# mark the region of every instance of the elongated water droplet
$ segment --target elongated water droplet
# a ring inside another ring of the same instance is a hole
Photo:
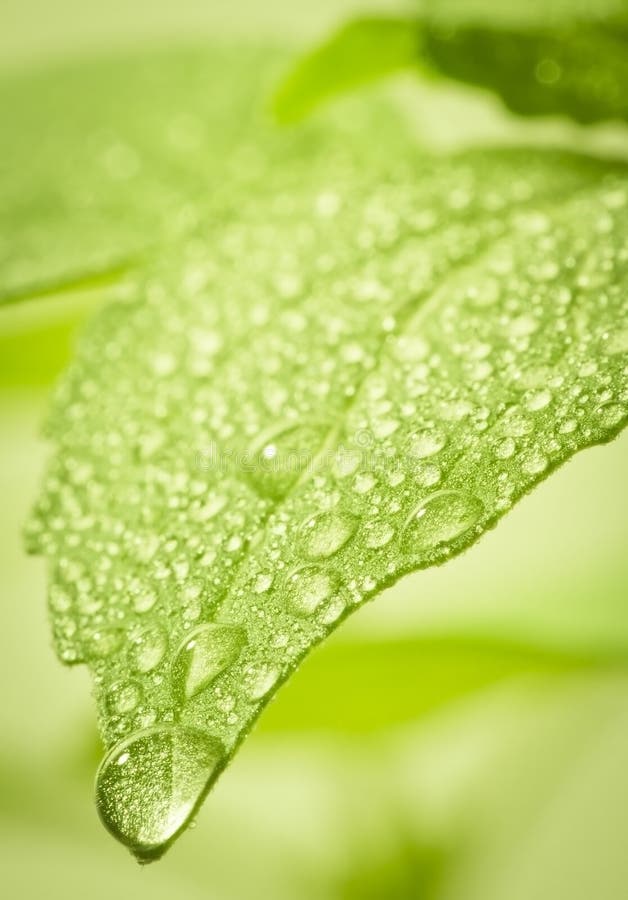
[[[151,625],[143,629],[134,640],[129,651],[129,656],[131,664],[135,670],[141,673],[150,672],[160,664],[168,648],[168,639],[164,630],[158,625]]]
[[[158,726],[134,734],[116,745],[103,760],[97,773],[96,800],[99,814],[106,828],[144,863],[157,858],[164,852],[168,843],[183,827],[196,810],[218,770],[225,751],[220,741],[200,731],[170,726]]]
[[[355,517],[348,513],[337,510],[332,510],[315,516],[305,521],[300,528],[300,545],[305,556],[311,559],[321,559],[330,557],[340,550],[351,538],[355,532],[357,525]]]
[[[404,542],[420,548],[430,549],[440,544],[447,543],[460,537],[478,523],[484,511],[483,503],[474,495],[465,491],[443,490],[431,495],[413,512],[407,521],[405,528]]]
[[[246,631],[242,628],[228,625],[207,624],[190,631],[176,654],[172,669],[172,681],[174,694],[180,699],[189,699],[204,689],[222,672],[236,661],[247,641]]]

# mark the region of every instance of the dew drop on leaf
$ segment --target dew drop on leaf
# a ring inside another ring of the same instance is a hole
[[[418,432],[411,437],[409,445],[409,450],[412,455],[419,459],[430,457],[438,453],[445,446],[446,438],[442,432],[434,430]]]
[[[113,714],[124,715],[130,713],[137,707],[141,698],[141,689],[139,685],[132,681],[125,681],[113,683],[107,695],[107,705],[109,709]]]
[[[334,578],[330,573],[316,565],[300,567],[288,577],[288,605],[299,615],[310,616],[319,608],[321,604],[331,596],[335,586]]]
[[[431,495],[412,513],[406,525],[404,536],[404,540],[407,545],[413,545],[418,549],[430,549],[459,538],[478,523],[484,511],[483,503],[474,495],[465,491],[451,490],[443,490]]]
[[[176,654],[172,669],[172,682],[174,695],[181,699],[189,699],[203,690],[221,673],[237,660],[247,641],[246,633],[243,628],[217,624],[207,624],[190,631]]]
[[[246,680],[247,684],[247,693],[250,700],[260,700],[268,694],[278,681],[280,673],[278,669],[270,665],[262,665],[251,670]]]
[[[130,664],[138,673],[146,673],[152,671],[160,664],[166,653],[168,645],[168,639],[164,630],[158,625],[151,625],[141,630],[132,641],[129,651]]]
[[[96,783],[96,798],[99,814],[106,828],[142,861],[158,858],[165,849],[167,844],[187,822],[204,796],[224,756],[224,749],[220,741],[200,731],[180,727],[158,726],[134,734],[113,747],[100,766]]]
[[[301,525],[299,537],[301,550],[305,556],[311,559],[324,559],[332,556],[342,548],[354,535],[357,525],[357,521],[353,515],[339,510],[333,510],[319,514],[308,519]]]
[[[384,520],[374,521],[366,533],[365,542],[366,546],[370,549],[379,549],[387,545],[392,539],[394,535],[394,528],[390,523]]]

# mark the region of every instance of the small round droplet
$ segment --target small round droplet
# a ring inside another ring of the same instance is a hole
[[[205,624],[189,632],[176,654],[172,669],[172,679],[173,691],[179,700],[189,699],[203,690],[237,660],[247,642],[246,632],[243,628],[234,626],[217,624]]]
[[[287,579],[288,595],[288,605],[299,615],[310,616],[319,608],[322,603],[330,597],[334,590],[335,585],[333,576],[318,566],[304,566],[293,572]]]
[[[410,516],[405,527],[404,539],[405,543],[423,549],[430,549],[442,544],[458,539],[478,523],[484,511],[484,507],[479,498],[469,492],[454,490],[443,490],[431,495]]]
[[[356,531],[357,521],[353,515],[339,510],[331,510],[314,516],[303,523],[300,529],[300,546],[305,556],[311,559],[322,559],[330,557],[340,550],[352,537]]]
[[[216,774],[224,755],[224,748],[218,740],[202,732],[191,729],[168,726],[158,726],[134,734],[116,745],[106,756],[99,767],[96,784],[96,797],[98,812],[106,828],[143,862],[158,858],[194,813]]]

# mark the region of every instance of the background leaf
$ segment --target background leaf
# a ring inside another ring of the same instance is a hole
[[[437,74],[492,91],[516,114],[538,116],[563,115],[585,124],[608,120],[626,120],[628,113],[625,97],[628,83],[628,21],[624,19],[564,23],[559,27],[542,26],[500,27],[498,12],[495,22],[486,25],[441,23],[427,19],[362,19],[349,23],[327,41],[304,57],[282,83],[275,97],[276,113],[280,121],[296,121],[333,95],[398,71],[414,69],[424,75]]]

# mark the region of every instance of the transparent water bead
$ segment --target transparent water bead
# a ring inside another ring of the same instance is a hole
[[[247,635],[243,628],[229,625],[207,624],[190,631],[177,652],[172,667],[172,685],[174,694],[179,699],[189,699],[203,690],[220,674],[236,661],[247,642]]]
[[[434,430],[432,431],[423,431],[415,433],[409,440],[409,453],[414,457],[418,459],[422,459],[433,456],[441,451],[446,443],[446,436],[440,431]]]
[[[335,579],[332,575],[316,565],[300,567],[290,575],[287,582],[288,590],[288,602],[291,608],[299,615],[310,616],[320,607],[322,603],[330,597],[335,587]]]
[[[313,461],[326,432],[325,426],[318,423],[285,423],[261,434],[253,444],[250,451],[250,457],[247,461],[246,471],[261,495],[276,499],[283,497],[300,475]]]
[[[145,627],[134,639],[129,649],[129,661],[134,670],[140,673],[147,673],[157,668],[165,656],[168,646],[168,638],[163,628],[156,624]]]
[[[433,494],[421,503],[419,507],[413,511],[405,524],[404,543],[423,549],[430,549],[442,544],[450,542],[460,537],[479,522],[484,511],[484,506],[480,499],[468,492],[455,490],[444,490]]]
[[[192,729],[167,726],[158,726],[134,734],[116,745],[102,761],[96,778],[96,803],[101,820],[113,836],[130,849],[140,861],[147,862],[159,857],[170,842],[192,817],[217,773],[225,754],[223,745],[214,737]]]
[[[303,554],[310,559],[323,559],[332,556],[346,544],[354,534],[357,527],[357,522],[354,516],[340,510],[334,510],[311,517],[304,522],[300,529],[299,541]]]

